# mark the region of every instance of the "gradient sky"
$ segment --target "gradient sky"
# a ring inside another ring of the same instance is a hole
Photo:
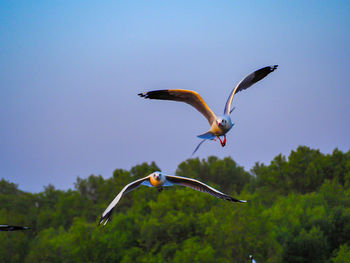
[[[278,64],[279,68],[260,82],[236,96],[233,103],[236,109],[231,115],[236,126],[228,133],[227,146],[222,148],[218,142],[206,142],[195,155],[203,159],[213,154],[220,157],[230,156],[248,170],[258,161],[268,163],[279,153],[287,154],[299,145],[306,145],[330,154],[335,147],[347,152],[350,148],[350,1],[79,1],[28,1],[0,1],[0,177],[18,184],[20,189],[37,192],[50,183],[61,189],[72,188],[77,176],[85,178],[91,174],[101,174],[107,179],[116,168],[129,169],[136,164],[155,161],[163,171],[173,173],[179,163],[188,158],[200,140],[195,136],[209,130],[207,120],[191,107],[183,103],[143,100],[136,95],[140,92],[156,89],[179,88],[197,90],[216,114],[221,114],[230,91],[244,76],[263,66]]]

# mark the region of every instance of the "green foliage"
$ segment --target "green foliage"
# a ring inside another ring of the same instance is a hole
[[[178,165],[176,175],[195,178],[238,198],[249,200],[248,203],[231,203],[191,189],[179,186],[167,188],[161,193],[152,188],[142,187],[127,194],[120,202],[113,213],[111,221],[104,227],[97,227],[97,223],[102,212],[125,185],[152,172],[160,170],[155,163],[135,165],[128,171],[119,169],[115,170],[111,178],[105,179],[101,176],[91,175],[84,179],[78,177],[73,190],[62,191],[49,184],[42,192],[34,194],[21,191],[16,185],[3,179],[0,182],[0,224],[26,225],[32,227],[31,231],[15,232],[0,232],[0,262],[158,262],[249,262],[249,254],[253,254],[258,262],[350,262],[350,152],[344,153],[336,149],[330,154],[324,154],[319,151],[303,146],[291,152],[287,159],[284,155],[277,155],[269,165],[257,163],[249,173],[239,166],[229,157],[222,159],[212,156],[207,159],[190,159]]]
[[[336,252],[336,256],[332,258],[332,262],[335,263],[346,263],[350,262],[350,246],[346,244],[341,246],[340,247],[339,251]]]
[[[194,159],[190,159],[184,162],[179,165],[177,170],[176,175],[186,177],[194,178],[202,181],[207,183],[211,183],[220,186],[222,191],[228,193],[234,192],[239,193],[242,191],[244,186],[251,181],[251,175],[245,171],[244,171],[243,167],[238,166],[235,161],[228,157],[221,160],[214,156],[210,156],[207,160],[203,159],[201,162],[198,158]]]
[[[350,151],[347,153],[343,153],[336,148],[331,155],[325,155],[316,150],[311,149],[305,146],[299,146],[296,151],[292,151],[287,160],[284,156],[280,155],[274,158],[274,159],[269,166],[257,163],[252,169],[252,173],[256,176],[256,188],[261,188],[261,190],[273,191],[277,191],[278,194],[286,195],[292,192],[295,192],[303,194],[316,191],[318,190],[325,180],[337,180],[341,186],[346,184],[350,167]]]

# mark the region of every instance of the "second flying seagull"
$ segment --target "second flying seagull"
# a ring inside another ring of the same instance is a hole
[[[157,188],[160,191],[162,191],[163,187],[176,185],[180,185],[184,186],[189,187],[198,191],[205,192],[219,198],[233,202],[239,202],[243,203],[247,201],[243,200],[239,200],[221,192],[197,180],[185,177],[176,176],[170,175],[165,174],[161,172],[155,172],[145,177],[140,179],[139,179],[125,186],[121,191],[109,205],[102,215],[99,224],[103,224],[106,225],[110,218],[112,212],[114,208],[122,197],[127,193],[137,188],[142,185],[144,185]]]

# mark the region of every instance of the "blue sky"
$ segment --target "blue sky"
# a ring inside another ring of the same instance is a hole
[[[350,73],[350,1],[91,1],[0,1],[0,177],[19,184],[20,189],[37,192],[50,183],[61,189],[72,188],[77,176],[86,177],[91,174],[101,174],[107,179],[117,167],[126,169],[143,162],[155,161],[163,171],[173,173],[179,163],[189,158],[199,141],[196,137],[209,129],[206,119],[188,105],[173,102],[143,100],[136,95],[140,92],[156,89],[179,88],[197,90],[217,114],[221,114],[228,95],[234,86],[246,75],[263,66],[277,64],[279,69],[248,90],[240,93],[234,99],[235,110],[231,116],[236,125],[228,134],[227,146],[223,148],[218,143],[208,142],[201,147],[196,156],[204,158],[212,154],[221,157],[230,156],[248,170],[258,161],[268,163],[279,153],[287,154],[299,145],[306,145],[328,153],[337,147],[344,151],[350,150]]]

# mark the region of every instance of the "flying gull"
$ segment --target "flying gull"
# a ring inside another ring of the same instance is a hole
[[[23,226],[18,226],[4,225],[0,225],[0,231],[12,231],[23,230],[27,230],[31,228]]]
[[[140,93],[138,95],[145,98],[151,99],[180,101],[189,104],[194,107],[207,118],[210,126],[211,126],[209,131],[196,137],[203,139],[195,149],[192,155],[196,152],[202,143],[206,140],[212,140],[219,139],[223,148],[226,144],[226,134],[234,125],[230,117],[230,113],[235,109],[231,107],[233,99],[235,94],[250,87],[255,83],[262,79],[272,72],[277,69],[278,65],[273,65],[262,68],[248,75],[238,83],[238,84],[231,92],[225,106],[223,115],[215,115],[214,113],[198,93],[194,91],[190,90],[178,89],[158,90]],[[220,136],[224,136],[223,142],[220,137]]]
[[[110,218],[112,212],[114,208],[122,197],[129,192],[137,188],[142,185],[158,188],[158,191],[162,191],[163,187],[176,185],[180,185],[192,188],[192,189],[210,194],[218,198],[234,202],[247,202],[244,200],[239,200],[221,192],[197,180],[189,178],[171,175],[167,175],[161,172],[155,172],[145,177],[140,179],[139,179],[125,186],[115,198],[109,205],[102,215],[98,224],[102,224],[106,225]]]

